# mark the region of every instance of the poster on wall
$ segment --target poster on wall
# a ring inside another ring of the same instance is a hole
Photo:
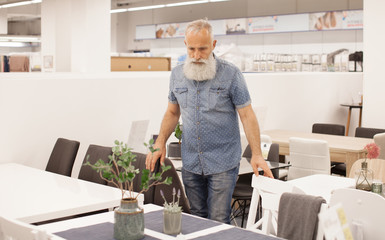
[[[226,24],[225,20],[210,20],[209,23],[211,24],[213,32],[213,35],[225,35],[226,33]]]
[[[343,15],[342,28],[345,29],[363,29],[363,11],[361,10],[357,10],[359,11],[343,11]]]
[[[155,25],[138,25],[140,26],[136,26],[136,39],[155,39]]]
[[[164,38],[169,38],[184,37],[184,34],[187,23],[173,23],[169,24],[160,24],[156,25],[156,37],[157,39]]]
[[[331,30],[342,29],[343,21],[344,17],[342,11],[333,11],[329,12],[325,12],[313,13],[309,14],[309,30]]]
[[[227,19],[225,20],[226,28],[226,35],[241,34],[246,34],[246,18],[240,18],[236,19]]]
[[[308,18],[309,18],[308,14],[294,14],[292,15],[286,15],[272,16],[260,17],[248,18],[248,33],[272,32],[283,32],[304,31],[308,31]]]

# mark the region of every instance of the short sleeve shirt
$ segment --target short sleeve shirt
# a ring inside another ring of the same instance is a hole
[[[186,78],[183,72],[183,65],[179,65],[173,69],[170,80],[169,101],[174,104],[179,104],[181,112],[183,126],[182,143],[182,152],[183,168],[187,171],[197,174],[209,175],[224,172],[238,166],[241,158],[241,150],[240,135],[238,117],[236,109],[245,107],[251,104],[251,100],[246,83],[242,74],[236,66],[223,60],[216,58],[216,74],[214,78],[206,81],[197,81]]]

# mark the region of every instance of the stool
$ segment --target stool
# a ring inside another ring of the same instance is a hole
[[[351,112],[353,108],[358,108],[360,110],[359,115],[359,127],[361,127],[362,113],[362,106],[363,108],[362,104],[339,104],[344,107],[349,107],[348,118],[347,120],[346,133],[345,135],[348,136],[350,123],[351,116]]]

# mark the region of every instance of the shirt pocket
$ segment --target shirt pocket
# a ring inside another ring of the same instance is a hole
[[[225,104],[227,97],[227,92],[225,88],[210,88],[209,91],[209,109],[221,110]]]
[[[187,106],[188,90],[188,88],[177,88],[173,91],[175,92],[175,96],[177,99],[178,103],[182,108],[186,108]]]

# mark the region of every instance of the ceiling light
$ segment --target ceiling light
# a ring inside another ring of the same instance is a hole
[[[176,3],[166,4],[166,7],[184,6],[185,5],[200,4],[209,2],[209,0],[202,0],[198,1],[189,1]]]
[[[42,1],[40,0],[32,0],[30,1],[18,2],[6,4],[0,5],[0,8],[7,8],[20,6],[32,4],[39,3]]]
[[[110,10],[110,13],[116,13],[125,12],[129,10],[127,9],[113,9],[115,10]]]
[[[134,11],[147,10],[152,9],[163,8],[166,6],[164,5],[152,5],[148,6],[138,7],[128,8],[127,11]]]
[[[40,38],[38,37],[21,36],[0,36],[0,41],[18,42],[40,42]]]

